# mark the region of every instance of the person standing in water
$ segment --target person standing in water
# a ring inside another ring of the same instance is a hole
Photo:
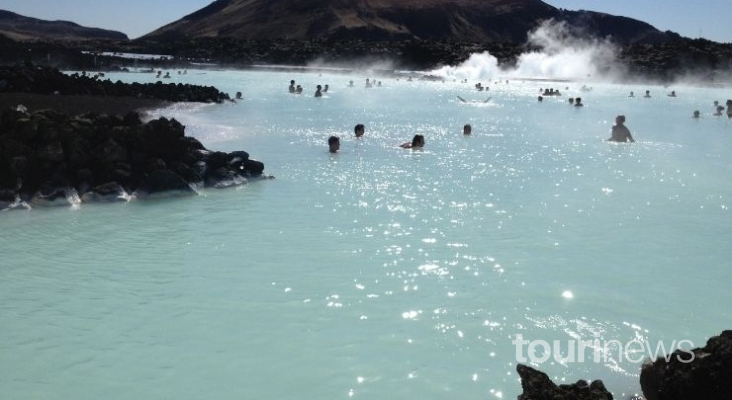
[[[612,127],[611,136],[607,141],[618,142],[635,142],[628,128],[624,124],[626,119],[624,115],[618,115],[615,120],[616,124]]]

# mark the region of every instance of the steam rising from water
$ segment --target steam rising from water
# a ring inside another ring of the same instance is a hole
[[[308,68],[321,71],[330,69],[334,72],[344,72],[347,70],[355,70],[367,72],[373,74],[377,74],[381,71],[393,71],[395,68],[395,61],[383,59],[375,60],[367,57],[354,59],[349,61],[330,62],[326,61],[321,57],[319,57],[314,60],[308,62],[306,68]]]
[[[473,80],[490,80],[499,75],[507,74],[499,68],[497,58],[491,55],[487,52],[473,54],[463,63],[457,67],[447,66],[431,72],[430,74],[440,76],[447,78],[455,78]]]
[[[511,78],[580,79],[591,77],[611,78],[621,72],[620,67],[614,62],[617,52],[615,46],[608,41],[578,35],[570,31],[564,22],[546,21],[534,31],[529,34],[528,44],[540,48],[541,51],[525,53],[519,57],[515,68],[504,70],[499,67],[498,60],[487,52],[471,55],[467,61],[456,67],[448,66],[431,72],[432,74],[449,78],[476,80],[480,79],[489,80],[499,76]]]

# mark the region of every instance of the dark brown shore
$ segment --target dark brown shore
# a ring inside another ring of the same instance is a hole
[[[52,109],[62,113],[75,115],[93,112],[98,114],[119,115],[123,116],[130,112],[137,112],[143,115],[148,111],[165,107],[171,103],[163,100],[128,97],[97,96],[91,95],[56,95],[25,93],[0,93],[0,110],[4,110],[22,105],[30,112],[47,109]]]

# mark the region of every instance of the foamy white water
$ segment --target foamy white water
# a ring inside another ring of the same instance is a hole
[[[584,82],[483,81],[489,92],[475,92],[473,82],[410,82],[381,77],[381,88],[364,89],[364,75],[190,71],[169,81],[213,85],[232,94],[242,90],[244,101],[221,105],[178,105],[158,113],[179,119],[208,149],[247,151],[278,179],[253,183],[238,190],[207,191],[195,198],[0,213],[3,260],[0,270],[0,398],[87,399],[252,399],[515,398],[520,391],[514,338],[520,333],[525,340],[581,340],[670,342],[689,339],[696,346],[728,327],[730,294],[732,163],[732,120],[712,116],[712,102],[732,98],[730,89],[592,84],[592,93],[578,90]],[[618,399],[637,392],[639,365],[611,354],[606,362],[546,362],[538,366],[559,383],[601,378]],[[605,143],[616,114],[624,113],[637,144]],[[397,148],[416,133],[425,134],[427,144],[423,152]],[[107,74],[111,80],[154,82],[154,74]],[[565,95],[537,103],[538,88],[558,87]],[[341,154],[328,155],[326,141],[329,135],[341,136]],[[290,78],[306,87],[301,97],[286,93]],[[324,99],[312,98],[316,83],[331,86]],[[586,105],[582,110],[569,106],[566,99],[580,95]],[[364,139],[352,138],[355,123],[367,125]],[[473,135],[462,136],[464,123],[472,123]],[[704,115],[697,121],[690,116],[696,108]],[[652,99],[639,97],[649,89]]]

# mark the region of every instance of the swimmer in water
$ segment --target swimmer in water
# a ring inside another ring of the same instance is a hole
[[[411,142],[407,142],[400,145],[401,148],[410,149],[419,149],[423,148],[425,144],[425,140],[423,135],[417,134],[413,137],[413,138]]]

